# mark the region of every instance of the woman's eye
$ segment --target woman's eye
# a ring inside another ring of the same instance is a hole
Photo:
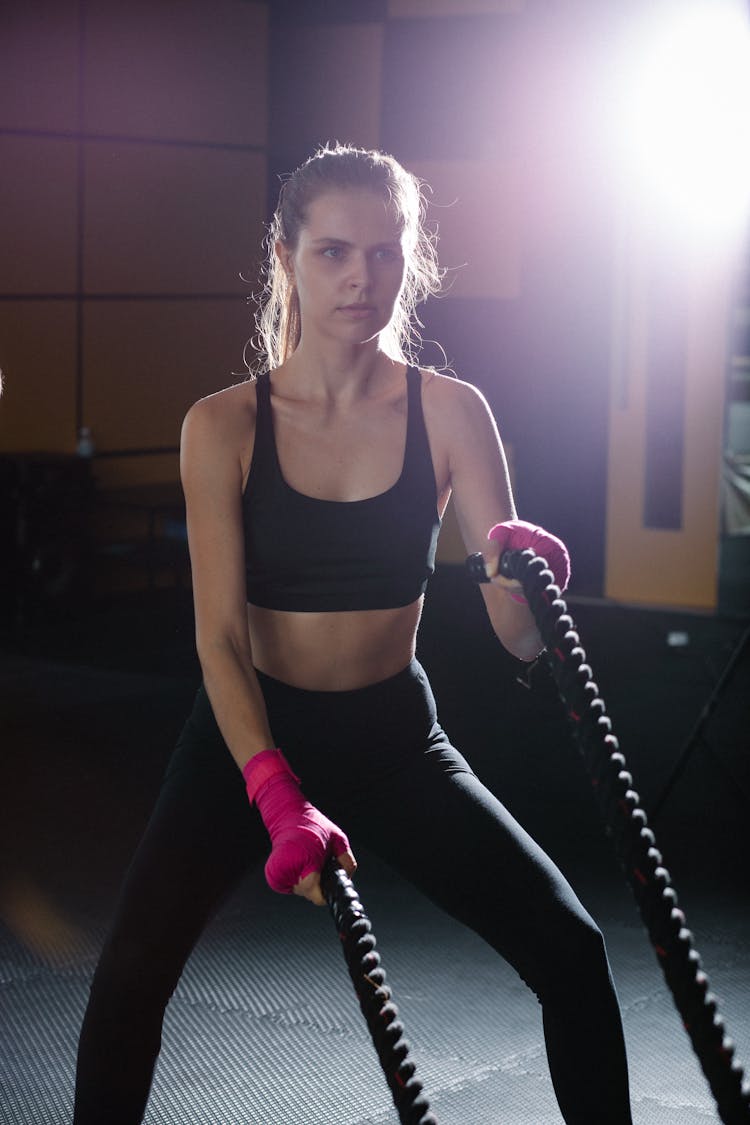
[[[323,250],[323,256],[327,257],[331,259],[335,259],[340,257],[342,253],[341,247],[331,246]]]
[[[377,251],[377,257],[379,261],[386,262],[392,262],[396,260],[399,254],[394,249],[388,248],[382,248]]]

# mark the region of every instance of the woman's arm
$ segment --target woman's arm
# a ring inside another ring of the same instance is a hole
[[[255,754],[272,748],[274,744],[253,664],[247,617],[241,503],[242,478],[241,445],[252,436],[252,428],[248,434],[248,410],[245,403],[233,403],[226,398],[230,391],[201,400],[192,407],[183,422],[180,464],[186,507],[196,625],[196,644],[206,689],[218,724],[228,748],[241,770]]]
[[[469,384],[451,379],[435,378],[429,384],[435,400],[435,409],[430,413],[437,423],[441,442],[448,451],[448,470],[457,520],[467,553],[481,552],[485,558],[487,572],[493,582],[480,587],[494,631],[505,648],[517,658],[527,661],[533,660],[544,646],[528,607],[516,601],[511,595],[519,592],[520,584],[497,574],[501,550],[496,542],[487,538],[491,527],[516,517],[506,460],[496,424],[482,393]]]
[[[324,904],[319,874],[328,855],[334,855],[350,876],[357,867],[345,834],[304,798],[296,777],[275,745],[253,663],[247,614],[244,541],[242,518],[242,452],[255,430],[247,387],[231,389],[195,403],[184,420],[181,445],[181,472],[186,504],[196,623],[196,641],[204,682],[220,731],[245,780],[249,800],[256,805],[270,836],[272,848],[266,867],[266,878],[274,890],[299,894],[319,905]]]

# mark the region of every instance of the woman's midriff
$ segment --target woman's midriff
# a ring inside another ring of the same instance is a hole
[[[354,690],[386,679],[400,672],[414,657],[416,633],[422,607],[422,598],[407,606],[395,609],[314,613],[278,611],[248,605],[248,621],[254,666],[271,677],[299,688],[316,691],[341,691]]]

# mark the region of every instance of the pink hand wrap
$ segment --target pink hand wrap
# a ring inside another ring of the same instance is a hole
[[[279,893],[291,893],[295,885],[306,876],[321,869],[329,855],[338,856],[350,849],[347,837],[337,826],[306,800],[299,788],[299,780],[289,766],[280,750],[274,749],[262,752],[251,758],[242,771],[250,802],[255,802],[271,839],[272,850],[265,867],[266,879],[271,889]]]
[[[566,547],[560,539],[541,528],[522,520],[511,520],[495,525],[488,534],[488,538],[498,543],[501,553],[510,550],[522,550],[530,548],[538,555],[545,559],[561,592],[565,590],[570,579],[570,558]],[[512,599],[525,604],[526,600],[522,595],[511,593]]]

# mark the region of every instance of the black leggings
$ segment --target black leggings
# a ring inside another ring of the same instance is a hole
[[[512,965],[541,1001],[549,1066],[561,1111],[568,1125],[627,1125],[631,1122],[625,1052],[620,1016],[602,935],[556,867],[477,777],[438,725],[433,696],[424,672],[416,661],[392,679],[355,691],[318,693],[293,688],[258,673],[275,740],[302,779],[305,794],[348,833],[355,853],[360,843],[379,855],[440,907],[478,933]],[[201,687],[172,758],[149,826],[128,871],[114,922],[94,978],[79,1048],[74,1125],[134,1125],[142,1120],[160,1045],[163,1014],[186,960],[211,914],[251,866],[267,858],[268,837],[256,810],[248,805],[242,778],[221,737],[205,692]]]

